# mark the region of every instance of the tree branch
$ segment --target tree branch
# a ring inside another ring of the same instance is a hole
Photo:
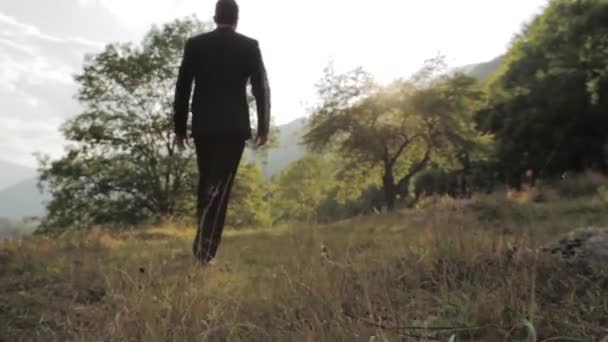
[[[401,179],[398,183],[398,187],[400,187],[404,184],[409,182],[412,177],[424,169],[430,160],[431,150],[432,149],[428,148],[427,149],[421,161],[415,164],[411,167],[410,168],[409,172],[403,177]]]

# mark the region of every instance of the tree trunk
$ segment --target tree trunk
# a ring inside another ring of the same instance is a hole
[[[407,175],[400,179],[396,187],[404,196],[408,195],[410,183],[413,177],[420,172],[425,169],[426,166],[430,160],[430,155],[431,151],[427,150],[422,160],[421,160],[416,164],[412,165]],[[416,202],[418,199],[418,195],[416,195]],[[392,176],[392,169],[391,171],[391,178]]]
[[[388,211],[394,211],[395,207],[396,199],[396,187],[394,181],[393,171],[391,167],[387,165],[385,168],[385,173],[383,179],[383,186],[385,195],[385,199],[387,206]]]

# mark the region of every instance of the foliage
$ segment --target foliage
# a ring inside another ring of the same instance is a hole
[[[335,164],[327,158],[318,155],[310,154],[297,161],[292,163],[277,177],[276,184],[276,189],[272,197],[274,220],[283,221],[297,220],[307,222],[316,221],[318,217],[318,211],[321,204],[329,195],[330,191],[335,188],[336,181],[335,176]]]
[[[376,185],[371,185],[366,188],[361,188],[357,191],[359,195],[356,197],[344,198],[341,193],[343,190],[337,187],[332,190],[319,207],[318,214],[318,218],[319,222],[333,222],[364,215],[377,214],[381,213],[384,208],[384,195],[382,189]]]
[[[431,60],[410,80],[397,82],[385,88],[376,85],[370,75],[359,69],[337,76],[330,67],[326,71],[326,75],[319,85],[319,94],[323,102],[312,115],[310,132],[305,136],[305,143],[314,151],[326,149],[334,150],[345,160],[344,165],[348,165],[348,173],[352,175],[363,175],[373,171],[380,174],[386,203],[389,209],[393,209],[398,192],[406,193],[410,180],[427,166],[432,159],[441,160],[445,163],[461,162],[477,156],[481,146],[488,143],[488,139],[477,132],[471,117],[484,96],[475,79],[460,74],[441,75],[444,66],[442,57]]]
[[[606,148],[608,141],[608,119],[605,114],[608,103],[608,23],[608,2],[601,0],[584,0],[578,1],[552,0],[544,12],[533,20],[515,40],[503,63],[502,67],[489,86],[489,107],[478,115],[478,121],[485,130],[497,133],[497,155],[500,161],[499,168],[511,183],[519,183],[519,176],[530,168],[542,176],[552,176],[567,170],[580,171],[592,167],[608,171]]]
[[[416,179],[414,183],[415,187],[415,198],[418,199],[423,195],[427,196],[436,195],[449,195],[453,197],[456,197],[460,189],[459,184],[459,178],[456,173],[440,169],[430,169],[420,174]]]
[[[414,196],[417,201],[421,196],[440,195],[448,195],[454,197],[469,197],[474,193],[489,193],[493,192],[496,184],[494,165],[491,161],[478,161],[469,164],[464,169],[451,169],[434,165],[419,174],[414,181]]]
[[[268,227],[271,223],[271,208],[268,202],[268,194],[270,191],[270,183],[265,179],[261,168],[257,165],[250,163],[244,163],[239,169],[235,178],[230,201],[226,224],[231,227],[235,228]]]
[[[608,205],[608,185],[603,185],[597,190],[597,194],[594,198],[595,202],[601,205],[606,206]]]
[[[573,174],[568,174],[562,179],[555,182],[555,187],[560,197],[567,198],[575,198],[589,196],[596,194],[601,187],[608,185],[608,178],[602,174],[591,172],[584,172],[586,173],[571,175]]]

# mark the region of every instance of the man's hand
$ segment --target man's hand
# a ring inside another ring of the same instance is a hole
[[[177,134],[176,139],[177,146],[180,151],[184,151],[186,148],[187,146],[188,148],[190,147],[188,139],[186,134]]]
[[[267,143],[268,139],[268,133],[263,133],[265,134],[258,134],[256,140],[256,145],[257,147],[261,147],[265,145]]]

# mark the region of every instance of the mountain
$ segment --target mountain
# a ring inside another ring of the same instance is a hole
[[[306,131],[307,123],[307,118],[300,118],[289,123],[278,127],[279,131],[278,146],[268,151],[268,157],[266,161],[261,157],[248,152],[247,159],[254,161],[261,166],[266,176],[271,177],[279,173],[292,162],[297,160],[303,157],[305,153],[305,148],[301,144],[301,140]]]
[[[10,186],[12,186],[20,182],[36,176],[36,170],[23,166],[4,161],[0,161],[0,191]]]
[[[43,216],[45,211],[43,202],[48,199],[48,195],[41,194],[37,187],[37,178],[33,177],[14,185],[0,191],[0,218],[5,218],[15,220],[20,220],[29,217],[38,217]]]
[[[502,63],[503,56],[499,56],[489,61],[481,63],[464,66],[460,70],[470,76],[476,78],[480,80],[486,80],[499,69]]]

